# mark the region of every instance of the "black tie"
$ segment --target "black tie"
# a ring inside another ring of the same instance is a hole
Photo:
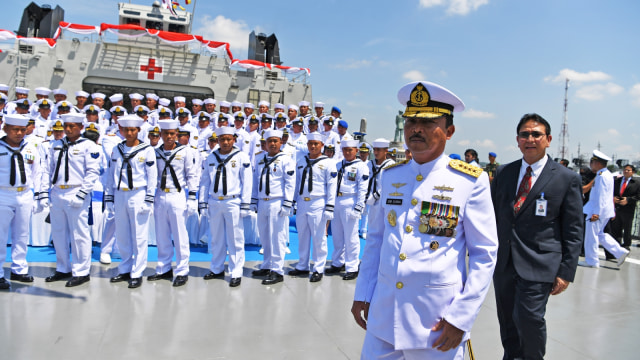
[[[309,194],[311,193],[313,186],[313,171],[313,165],[314,165],[321,160],[325,158],[324,157],[316,159],[317,160],[311,161],[306,155],[305,158],[307,165],[303,170],[302,180],[301,181],[300,185],[299,194],[302,195],[303,193],[304,188],[304,184],[307,178],[307,173],[308,175],[308,190]]]
[[[129,190],[133,189],[133,172],[132,168],[130,164],[130,159],[134,158],[139,152],[145,149],[148,145],[144,144],[144,146],[139,146],[137,150],[134,150],[126,156],[124,153],[124,142],[120,143],[117,147],[123,159],[123,166],[121,167],[118,188],[119,190],[122,180],[122,171],[126,165],[127,171],[127,183]]]
[[[223,195],[226,196],[227,192],[226,166],[226,165],[232,157],[238,153],[237,151],[227,156],[226,160],[221,160],[221,159],[216,152],[212,152],[218,163],[218,165],[216,169],[216,173],[214,185],[214,192],[216,193],[218,192],[220,179],[222,176],[223,188]]]
[[[176,173],[171,163],[171,162],[182,148],[184,146],[181,146],[173,150],[175,151],[170,155],[168,159],[165,159],[165,165],[162,172],[161,179],[161,184],[160,186],[162,190],[166,190],[167,169],[170,172],[174,185],[179,193],[181,191],[181,187]],[[160,151],[157,152],[160,153]]]
[[[63,154],[65,157],[65,183],[69,181],[70,176],[69,175],[69,157],[68,153],[69,147],[76,144],[76,142],[70,143],[67,142],[66,138],[62,140],[63,146],[59,154],[53,179],[52,180],[52,184],[56,184],[58,179],[59,170],[61,165]]]
[[[259,187],[259,191],[262,191],[263,185],[263,176],[266,174],[265,194],[268,195],[270,194],[270,170],[269,168],[272,163],[279,157],[278,155],[274,156],[271,160],[267,161],[267,157],[265,154],[264,159],[265,165],[263,169],[262,169]]]
[[[16,179],[16,173],[14,157],[18,159],[18,165],[20,173],[21,180],[21,184],[26,184],[26,175],[24,163],[24,159],[21,152],[27,144],[23,144],[18,150],[9,149],[13,152],[11,159],[10,180],[10,185],[14,187]]]
[[[365,199],[368,199],[370,194],[378,192],[377,191],[377,174],[379,174],[383,167],[386,165],[387,161],[386,160],[378,167],[374,164],[376,163],[372,163],[373,172],[371,176],[370,175],[370,180],[367,192]]]
[[[357,160],[351,162],[345,163],[343,159],[342,164],[342,166],[339,172],[338,171],[337,186],[337,193],[340,193],[340,188],[344,173],[345,168],[351,165],[357,161]]]

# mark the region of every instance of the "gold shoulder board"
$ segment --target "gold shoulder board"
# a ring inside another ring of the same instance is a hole
[[[384,168],[384,170],[387,170],[393,168],[397,166],[404,165],[410,162],[408,161],[410,160],[403,160],[399,162],[397,162],[394,164],[389,165]]]
[[[469,164],[461,160],[453,159],[449,161],[449,166],[455,170],[474,177],[477,178],[482,174],[483,170],[482,168]]]

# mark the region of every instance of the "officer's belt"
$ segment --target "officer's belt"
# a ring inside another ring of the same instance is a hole
[[[177,189],[173,188],[174,189],[168,188],[164,188],[166,189],[159,189],[160,192],[169,193],[176,193],[181,192],[181,189]]]
[[[210,196],[211,199],[218,200],[226,200],[231,199],[238,198],[241,196],[239,195],[227,195],[225,196]]]
[[[320,199],[326,197],[323,195],[319,195],[315,196],[311,196],[303,197],[302,199],[305,201],[309,201],[317,199]]]
[[[82,185],[56,185],[54,186],[60,189],[68,189],[80,187]]]
[[[146,189],[146,187],[144,186],[142,187],[135,187],[130,189],[128,188],[123,188],[117,189],[117,190],[125,192],[138,190],[141,189]]]
[[[343,197],[356,195],[356,193],[347,193],[339,192],[338,191],[337,196]]]
[[[259,198],[259,200],[267,201],[272,200],[280,199],[283,197],[281,196],[277,196],[275,197],[271,197]]]
[[[29,189],[29,187],[20,187],[4,186],[0,186],[0,190],[6,190],[10,191],[21,192],[25,191]]]

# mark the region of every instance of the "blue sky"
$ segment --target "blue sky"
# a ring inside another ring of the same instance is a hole
[[[311,68],[314,101],[340,106],[353,131],[364,116],[368,121],[368,141],[380,137],[393,138],[396,113],[403,108],[396,99],[397,90],[408,81],[426,80],[438,83],[452,90],[466,103],[467,111],[455,115],[456,132],[445,150],[449,153],[463,153],[466,148],[475,148],[484,162],[489,151],[498,152],[498,162],[507,162],[521,157],[515,141],[515,125],[524,113],[537,112],[551,122],[553,138],[549,152],[554,157],[558,151],[563,113],[564,79],[570,77],[568,114],[570,155],[576,157],[579,145],[582,153],[589,153],[599,145],[602,151],[617,158],[640,160],[640,76],[638,62],[640,50],[636,37],[640,32],[640,1],[544,0],[533,2],[501,0],[323,1],[305,2],[289,0],[267,3],[263,1],[230,1],[196,0],[194,32],[208,39],[231,42],[234,57],[245,59],[248,34],[253,29],[278,36],[283,65]],[[117,23],[117,0],[92,1],[61,0],[56,3],[64,8],[66,21],[84,24]],[[12,1],[0,15],[0,29],[16,30],[22,10],[30,1]],[[138,4],[150,4],[152,1],[132,0]]]

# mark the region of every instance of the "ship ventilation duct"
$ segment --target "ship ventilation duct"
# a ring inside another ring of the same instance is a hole
[[[19,29],[16,33],[21,36],[28,37],[32,37],[53,38],[60,21],[64,21],[64,11],[60,6],[56,6],[53,10],[50,5],[39,6],[32,1],[24,10]]]

